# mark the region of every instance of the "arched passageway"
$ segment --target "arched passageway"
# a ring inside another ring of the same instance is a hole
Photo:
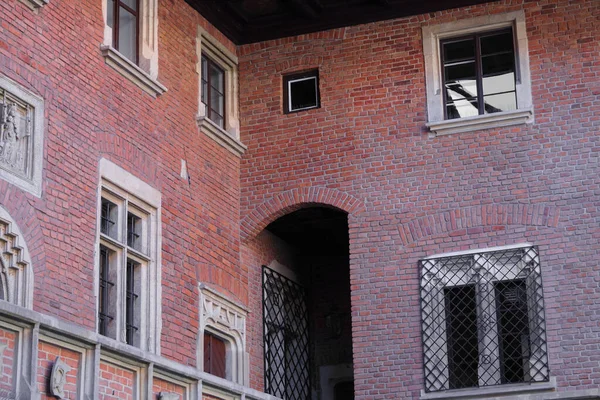
[[[332,207],[314,206],[295,211],[279,218],[267,226],[265,230],[278,238],[277,259],[288,260],[283,263],[277,262],[263,268],[263,319],[265,354],[265,390],[274,395],[292,400],[312,398],[323,400],[353,400],[352,350],[349,263],[348,214]]]

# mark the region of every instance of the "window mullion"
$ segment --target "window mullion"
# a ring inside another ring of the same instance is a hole
[[[118,52],[119,48],[119,23],[120,17],[119,13],[120,7],[120,0],[114,0],[113,5],[114,9],[113,10],[113,46]]]

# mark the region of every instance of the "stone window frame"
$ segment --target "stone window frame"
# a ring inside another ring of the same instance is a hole
[[[137,64],[128,59],[116,50],[112,45],[113,35],[112,28],[108,26],[107,15],[107,0],[102,0],[102,6],[104,29],[103,41],[100,47],[101,52],[106,64],[110,66],[123,76],[151,95],[155,97],[162,94],[168,89],[158,81],[158,0],[139,0],[138,23],[139,30],[138,45],[138,62]]]
[[[126,344],[125,313],[126,291],[125,284],[126,262],[129,257],[140,263],[141,273],[136,284],[140,289],[139,300],[140,324],[135,347],[160,355],[161,313],[161,196],[159,191],[115,164],[104,158],[100,162],[100,182],[98,192],[97,226],[95,268],[95,291],[97,312],[99,311],[100,285],[99,249],[101,245],[115,252],[116,277],[113,283],[117,295],[113,306],[116,325],[111,336],[105,337]],[[146,241],[146,250],[136,251],[126,246],[127,239],[123,228],[116,240],[100,232],[101,198],[106,198],[117,205],[120,220],[126,224],[125,205],[131,202],[133,208],[145,218],[142,234]],[[97,317],[96,329],[98,333],[100,321]]]
[[[0,205],[0,249],[4,249],[3,242],[8,244],[4,252],[4,257],[0,259],[0,283],[2,286],[2,292],[8,302],[24,308],[32,309],[33,305],[34,277],[32,269],[32,260],[23,234],[14,220],[5,208]],[[5,264],[10,260],[10,265]]]
[[[487,386],[474,388],[454,389],[447,389],[442,391],[428,392],[422,389],[420,395],[420,400],[435,400],[464,399],[478,398],[485,399],[491,396],[508,395],[525,395],[531,393],[536,393],[556,390],[556,378],[549,374],[549,378],[547,382],[507,383],[495,386]],[[530,243],[517,243],[519,244],[461,251],[433,255],[425,257],[420,261],[432,261],[439,258],[457,257],[472,256],[476,258],[483,253],[487,254],[535,247],[535,245]],[[548,343],[547,338],[545,338],[546,358]],[[423,303],[421,303],[421,313],[423,313]],[[445,327],[439,324],[442,328],[445,332]],[[539,258],[539,252],[536,256]],[[423,338],[426,336],[422,333]]]
[[[35,12],[38,12],[38,10],[49,3],[49,0],[19,0],[26,5],[32,10]]]
[[[30,169],[26,177],[14,172],[0,167],[0,178],[8,182],[37,197],[41,197],[42,193],[42,180],[43,158],[45,116],[44,107],[44,100],[40,97],[27,90],[15,82],[4,75],[0,74],[0,91],[6,93],[8,97],[31,108],[32,125],[28,133],[32,136],[32,142],[29,147],[31,160],[28,166]]]
[[[534,122],[527,35],[524,10],[494,15],[489,15],[430,26],[422,27],[427,100],[428,121],[426,125],[429,129],[432,136],[436,136],[494,128],[524,124],[530,124]],[[448,120],[444,120],[444,113],[442,68],[440,57],[440,41],[446,39],[487,31],[500,29],[512,27],[515,46],[516,64],[516,82],[517,110],[468,117]]]
[[[239,106],[238,74],[238,58],[222,44],[199,25],[196,40],[197,63],[196,70],[198,77],[198,113],[196,119],[200,130],[236,156],[241,157],[247,148],[240,140]],[[206,108],[201,100],[202,86],[202,55],[207,56],[225,72],[225,125],[223,129],[208,118]]]
[[[171,398],[175,398],[178,400],[193,400],[194,398],[195,384],[193,379],[188,379],[182,376],[177,375],[153,365],[151,375],[152,379],[149,383],[149,391],[154,397],[154,379],[162,380],[183,388],[185,392],[183,397],[178,394],[167,392],[159,392],[158,396],[158,400],[167,400]]]
[[[246,320],[248,312],[243,306],[237,304],[201,282],[199,286],[200,296],[200,318],[197,355],[198,365],[202,372],[204,368],[204,333],[208,332],[225,342],[226,346],[226,380],[245,386],[249,386],[249,355],[246,349]]]

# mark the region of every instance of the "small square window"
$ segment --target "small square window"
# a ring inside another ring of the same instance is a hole
[[[311,109],[320,107],[319,79],[318,70],[313,70],[307,72],[285,76],[283,77],[284,95],[284,107],[285,113],[289,113]]]

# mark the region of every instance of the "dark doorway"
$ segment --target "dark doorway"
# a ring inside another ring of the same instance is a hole
[[[346,213],[333,208],[316,206],[299,210],[279,218],[267,227],[267,231],[285,243],[293,257],[293,268],[294,282],[303,288],[306,298],[306,312],[308,324],[307,357],[294,356],[285,361],[293,368],[284,373],[276,371],[277,362],[269,361],[269,357],[274,360],[285,355],[285,350],[265,354],[265,388],[280,388],[293,382],[297,375],[305,375],[292,371],[308,371],[309,396],[302,390],[295,394],[287,393],[288,398],[312,399],[314,395],[320,400],[353,399],[352,351],[349,258],[348,218]],[[273,289],[265,287],[265,279],[263,274],[263,291],[269,299],[263,305],[265,328],[265,346],[269,343],[271,347],[294,348],[297,335],[283,335],[275,341],[275,321],[280,321],[282,330],[286,327],[295,328],[303,324],[285,320],[294,313],[276,319],[273,315]],[[297,367],[299,362],[306,364],[306,369]],[[268,278],[270,286],[273,279]],[[279,341],[286,346],[278,345]]]

